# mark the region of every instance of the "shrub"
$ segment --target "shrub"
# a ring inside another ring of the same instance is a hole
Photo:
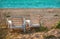
[[[52,35],[48,36],[46,36],[45,39],[56,39],[56,36]]]
[[[60,20],[57,24],[56,28],[60,29]]]

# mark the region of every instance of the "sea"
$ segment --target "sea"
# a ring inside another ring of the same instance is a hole
[[[0,8],[60,8],[60,0],[0,0]]]

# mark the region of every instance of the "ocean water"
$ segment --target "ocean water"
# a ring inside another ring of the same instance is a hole
[[[0,8],[60,8],[60,0],[0,0]]]

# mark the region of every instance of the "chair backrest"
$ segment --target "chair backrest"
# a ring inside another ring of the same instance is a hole
[[[22,26],[23,24],[23,18],[22,17],[18,18],[20,17],[12,17],[11,21],[12,19],[12,25],[15,26]]]
[[[8,28],[19,28],[20,30],[20,28],[24,30],[24,33],[26,31],[25,28],[25,18],[21,17],[12,17],[9,21],[9,19],[6,20],[10,23],[8,23]],[[9,26],[9,24],[10,24],[10,25]]]
[[[41,25],[39,24],[40,20],[40,15],[38,15],[32,14],[31,17],[31,25],[34,26]]]

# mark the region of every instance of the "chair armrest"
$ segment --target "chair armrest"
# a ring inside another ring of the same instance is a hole
[[[11,20],[7,20],[8,24],[8,28],[11,28],[12,26],[12,21]]]
[[[12,21],[10,20],[7,21],[9,22],[7,23],[12,24]]]
[[[41,25],[39,24],[32,24],[31,27],[39,27]]]

